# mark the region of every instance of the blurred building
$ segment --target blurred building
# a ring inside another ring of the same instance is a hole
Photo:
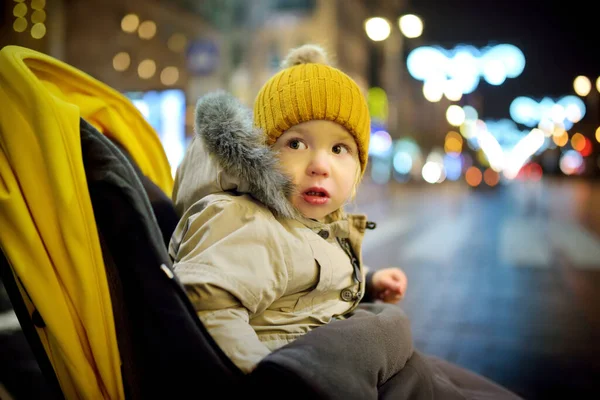
[[[436,104],[429,103],[423,96],[421,86],[405,72],[406,41],[395,24],[390,35],[384,42],[372,42],[365,33],[364,23],[367,18],[381,15],[394,23],[407,7],[407,1],[341,0],[281,0],[277,1],[261,0],[251,2],[255,6],[262,3],[262,7],[255,8],[249,24],[245,27],[242,41],[238,39],[238,48],[245,52],[243,60],[233,71],[231,90],[247,104],[251,104],[262,84],[276,71],[290,49],[308,42],[322,44],[334,57],[335,64],[357,81],[366,94],[370,87],[382,87],[387,95],[388,111],[384,123],[392,138],[410,136],[426,147],[430,148],[441,143],[448,130],[448,124],[445,118],[445,109],[452,103],[443,101]]]
[[[408,52],[419,44],[419,39],[406,39],[400,32],[397,22],[399,16],[406,12],[409,0],[202,0],[105,0],[101,2],[90,0],[24,0],[3,2],[0,46],[16,44],[44,52],[78,68],[130,97],[158,131],[169,153],[172,146],[178,147],[169,159],[177,165],[186,140],[193,132],[193,110],[196,100],[205,93],[221,88],[231,91],[244,103],[250,106],[263,83],[276,72],[290,49],[308,42],[321,44],[330,54],[335,64],[357,81],[366,95],[371,87],[382,87],[387,99],[384,120],[376,119],[393,139],[409,138],[419,145],[425,155],[435,148],[443,151],[444,139],[450,127],[445,117],[445,110],[451,103],[444,99],[434,104],[424,98],[421,84],[406,73],[405,59]],[[390,36],[382,42],[371,41],[365,33],[364,20],[375,15],[387,18],[393,24]]]
[[[365,94],[368,87],[369,45],[363,29],[363,19],[366,12],[363,0],[347,0],[341,7],[339,1],[317,0],[303,1],[258,1],[253,4],[262,3],[263,7],[254,12],[247,28],[251,35],[246,34],[243,41],[238,40],[238,49],[244,53],[243,61],[238,64],[233,72],[232,90],[247,104],[251,104],[260,87],[279,69],[281,63],[291,49],[306,43],[318,43],[327,50],[334,63],[359,83]]]

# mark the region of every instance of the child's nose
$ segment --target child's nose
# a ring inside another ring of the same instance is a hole
[[[308,175],[313,176],[321,176],[328,177],[330,173],[330,168],[329,161],[327,155],[322,152],[318,152],[314,154],[309,163],[307,170]]]

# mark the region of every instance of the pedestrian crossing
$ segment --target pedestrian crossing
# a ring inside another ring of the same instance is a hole
[[[556,221],[550,221],[550,239],[554,248],[559,249],[565,256],[573,266],[579,269],[586,269],[593,270],[600,269],[600,236],[580,225],[566,224]]]
[[[443,218],[433,225],[428,225],[426,229],[416,233],[414,236],[409,236],[402,244],[402,248],[397,252],[404,262],[412,262],[421,260],[438,263],[443,263],[451,259],[454,259],[458,250],[467,246],[472,239],[473,227],[473,217],[469,215],[461,216],[456,216]]]
[[[506,220],[502,223],[498,246],[498,256],[502,264],[516,267],[547,268],[552,265],[553,253],[553,247],[548,235],[548,224],[544,221],[539,219],[511,218]]]
[[[565,261],[569,267],[581,270],[600,270],[600,237],[585,227],[572,222],[556,220],[534,216],[514,216],[503,219],[496,226],[492,225],[487,227],[472,214],[465,213],[461,215],[440,216],[419,222],[420,218],[397,216],[380,223],[377,228],[365,238],[364,253],[375,250],[398,252],[398,262],[402,265],[409,263],[428,263],[443,264],[449,262],[457,262],[460,255],[471,250],[481,242],[477,240],[480,235],[495,235],[498,239],[485,249],[490,258],[496,257],[498,264],[518,268],[552,268],[556,264],[558,255]],[[492,230],[498,229],[497,236]]]

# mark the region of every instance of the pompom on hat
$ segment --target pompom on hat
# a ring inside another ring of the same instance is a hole
[[[307,44],[292,50],[282,64],[283,69],[268,80],[260,90],[254,104],[254,124],[263,130],[267,137],[267,144],[272,145],[287,130],[300,123],[315,120],[328,120],[342,125],[354,138],[357,143],[362,176],[367,165],[370,133],[370,118],[367,102],[356,82],[343,72],[330,65],[325,51],[317,45]]]

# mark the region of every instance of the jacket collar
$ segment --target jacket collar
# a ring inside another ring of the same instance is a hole
[[[310,219],[301,217],[297,219],[304,225],[316,233],[318,233],[324,230],[328,231],[329,235],[341,238],[363,237],[366,229],[369,229],[369,223],[365,214],[347,214],[346,218],[341,220],[329,223],[324,223]]]
[[[263,132],[254,127],[251,112],[229,93],[220,91],[205,95],[199,99],[196,107],[195,134],[177,171],[173,193],[173,200],[177,211],[180,216],[196,202],[211,194],[224,192],[247,193],[269,208],[275,215],[288,218],[297,218],[299,213],[288,199],[294,188],[291,178],[279,169],[276,151],[266,144]]]

